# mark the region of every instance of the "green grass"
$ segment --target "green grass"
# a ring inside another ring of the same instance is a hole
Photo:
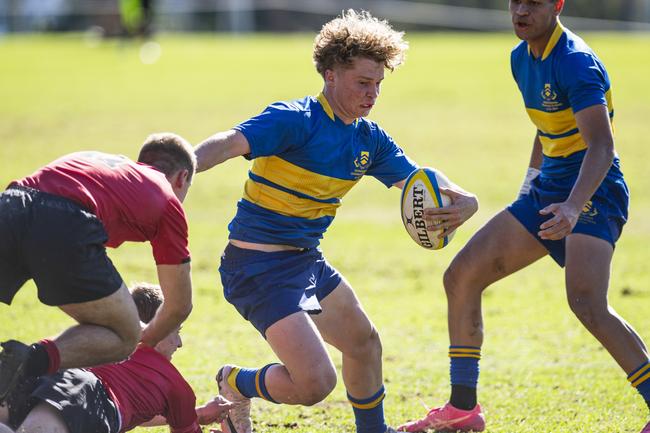
[[[407,63],[385,80],[380,100],[372,115],[420,164],[441,168],[453,180],[479,196],[482,210],[458,232],[451,245],[439,253],[422,250],[409,239],[399,220],[398,191],[388,190],[372,179],[365,180],[348,195],[322,246],[329,260],[349,278],[383,336],[387,397],[385,408],[392,424],[423,414],[422,404],[442,404],[448,396],[446,305],[440,277],[447,264],[472,233],[515,196],[526,167],[534,133],[510,73],[508,52],[516,42],[510,34],[413,34]],[[135,156],[139,145],[150,131],[173,130],[195,143],[260,111],[268,102],[318,93],[322,84],[311,63],[311,35],[238,37],[208,36],[161,36],[162,57],[155,65],[141,64],[138,45],[111,41],[89,46],[81,36],[25,36],[0,38],[0,186],[25,175],[62,154],[87,148]],[[480,397],[488,416],[488,432],[517,433],[638,432],[647,414],[643,403],[626,381],[624,374],[572,315],[564,299],[563,274],[548,258],[488,289],[484,301],[486,336],[483,350]],[[183,331],[185,347],[176,354],[175,363],[195,389],[200,403],[216,393],[213,377],[218,367],[227,361],[251,367],[276,360],[266,344],[223,298],[217,270],[219,255],[227,240],[226,227],[241,193],[248,163],[239,158],[198,176],[185,204],[190,222],[196,306]],[[616,251],[610,293],[611,304],[649,339],[648,306],[650,295],[649,243],[650,179],[647,175],[647,119],[650,112],[650,35],[588,34],[586,39],[603,59],[612,77],[618,148],[632,193],[630,221]],[[328,399],[312,408],[255,404],[254,414],[257,432],[354,432],[351,412],[341,383]],[[0,304],[0,341],[10,337],[29,341],[61,331],[71,322],[59,311],[39,305],[31,282],[23,288],[10,308]],[[155,279],[155,270],[147,244],[129,244],[109,253],[127,282]],[[332,351],[337,366],[341,357]]]

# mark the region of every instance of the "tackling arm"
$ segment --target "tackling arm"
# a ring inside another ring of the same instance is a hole
[[[190,263],[178,265],[158,265],[157,268],[159,283],[164,297],[164,301],[154,317],[144,329],[142,335],[142,342],[147,345],[153,347],[180,325],[188,316],[192,309],[192,286],[190,272]]]
[[[250,153],[250,146],[248,141],[242,133],[236,130],[228,130],[228,131],[216,133],[197,145],[194,150],[197,158],[197,172],[205,171],[214,166],[232,158]]]
[[[201,425],[208,425],[216,422],[220,422],[224,420],[229,411],[233,406],[234,404],[219,395],[203,405],[196,407],[197,422]],[[144,427],[150,427],[167,425],[167,419],[162,415],[157,415],[153,418],[139,426]]]

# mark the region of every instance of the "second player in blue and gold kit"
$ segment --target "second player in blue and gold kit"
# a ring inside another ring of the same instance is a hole
[[[530,191],[509,207],[509,211],[545,246],[554,260],[563,266],[565,262],[564,239],[556,240],[541,239],[538,235],[539,227],[549,217],[538,212],[548,205],[566,200],[577,180],[588,146],[577,125],[575,113],[592,106],[601,105],[607,107],[609,118],[613,123],[614,113],[610,80],[604,65],[582,39],[567,29],[558,21],[541,57],[535,58],[526,42],[522,41],[511,53],[511,64],[513,76],[522,94],[528,115],[537,129],[537,139],[541,144],[542,162],[539,176],[531,180]],[[629,194],[621,171],[619,157],[615,155],[605,177],[594,194],[585,205],[572,232],[588,234],[605,240],[614,246],[627,219]]]
[[[650,366],[645,346],[630,324],[620,317],[608,302],[607,295],[614,246],[627,219],[628,193],[614,145],[613,128],[614,111],[610,79],[604,65],[583,40],[563,26],[558,19],[565,0],[509,0],[509,7],[516,35],[522,40],[511,53],[511,72],[523,97],[526,110],[536,129],[528,171],[518,199],[486,223],[458,253],[445,273],[444,284],[447,295],[450,344],[449,350],[451,393],[448,404],[432,409],[424,418],[402,425],[400,431],[417,432],[429,430],[460,431],[484,431],[485,418],[477,398],[480,359],[483,342],[482,294],[493,283],[530,265],[548,254],[565,269],[566,294],[570,308],[579,320],[606,349],[628,375],[628,379],[650,406]],[[640,433],[650,433],[649,423]]]
[[[407,46],[402,34],[369,14],[350,11],[324,25],[314,44],[314,63],[325,84],[319,96],[271,104],[258,115],[245,121],[228,131],[211,136],[196,148],[199,172],[233,157],[244,155],[253,161],[236,214],[229,226],[229,242],[222,257],[220,271],[225,297],[264,337],[282,363],[249,369],[225,365],[217,375],[221,393],[236,404],[222,428],[226,433],[251,433],[250,399],[256,397],[277,403],[313,405],[328,396],[336,384],[336,371],[323,342],[327,342],[342,352],[344,384],[354,413],[357,433],[393,433],[384,420],[383,405],[385,394],[382,376],[381,343],[377,332],[348,282],[325,260],[318,244],[333,220],[345,194],[364,176],[372,176],[388,187],[401,187],[408,176],[417,166],[381,127],[366,118],[377,100],[385,69],[392,70],[401,63]],[[445,209],[444,228],[451,231],[470,217],[477,209],[477,198],[463,191],[451,191],[452,205]]]

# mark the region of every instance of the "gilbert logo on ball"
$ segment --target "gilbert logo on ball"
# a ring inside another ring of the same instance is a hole
[[[435,250],[445,247],[453,237],[453,232],[442,238],[437,238],[442,230],[428,230],[423,211],[428,208],[439,208],[451,204],[450,198],[440,192],[440,188],[450,188],[451,182],[441,171],[430,168],[420,168],[411,173],[405,183],[401,197],[401,210],[402,220],[407,231],[413,240],[419,245],[427,249]]]

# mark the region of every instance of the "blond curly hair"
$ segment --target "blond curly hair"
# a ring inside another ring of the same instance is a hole
[[[349,9],[336,18],[326,23],[314,40],[313,59],[317,70],[322,76],[327,69],[331,69],[335,66],[351,67],[354,57],[365,57],[384,64],[386,68],[392,71],[404,61],[405,52],[408,48],[408,42],[403,39],[404,32],[395,31],[386,20],[379,20],[366,11],[359,12]]]

